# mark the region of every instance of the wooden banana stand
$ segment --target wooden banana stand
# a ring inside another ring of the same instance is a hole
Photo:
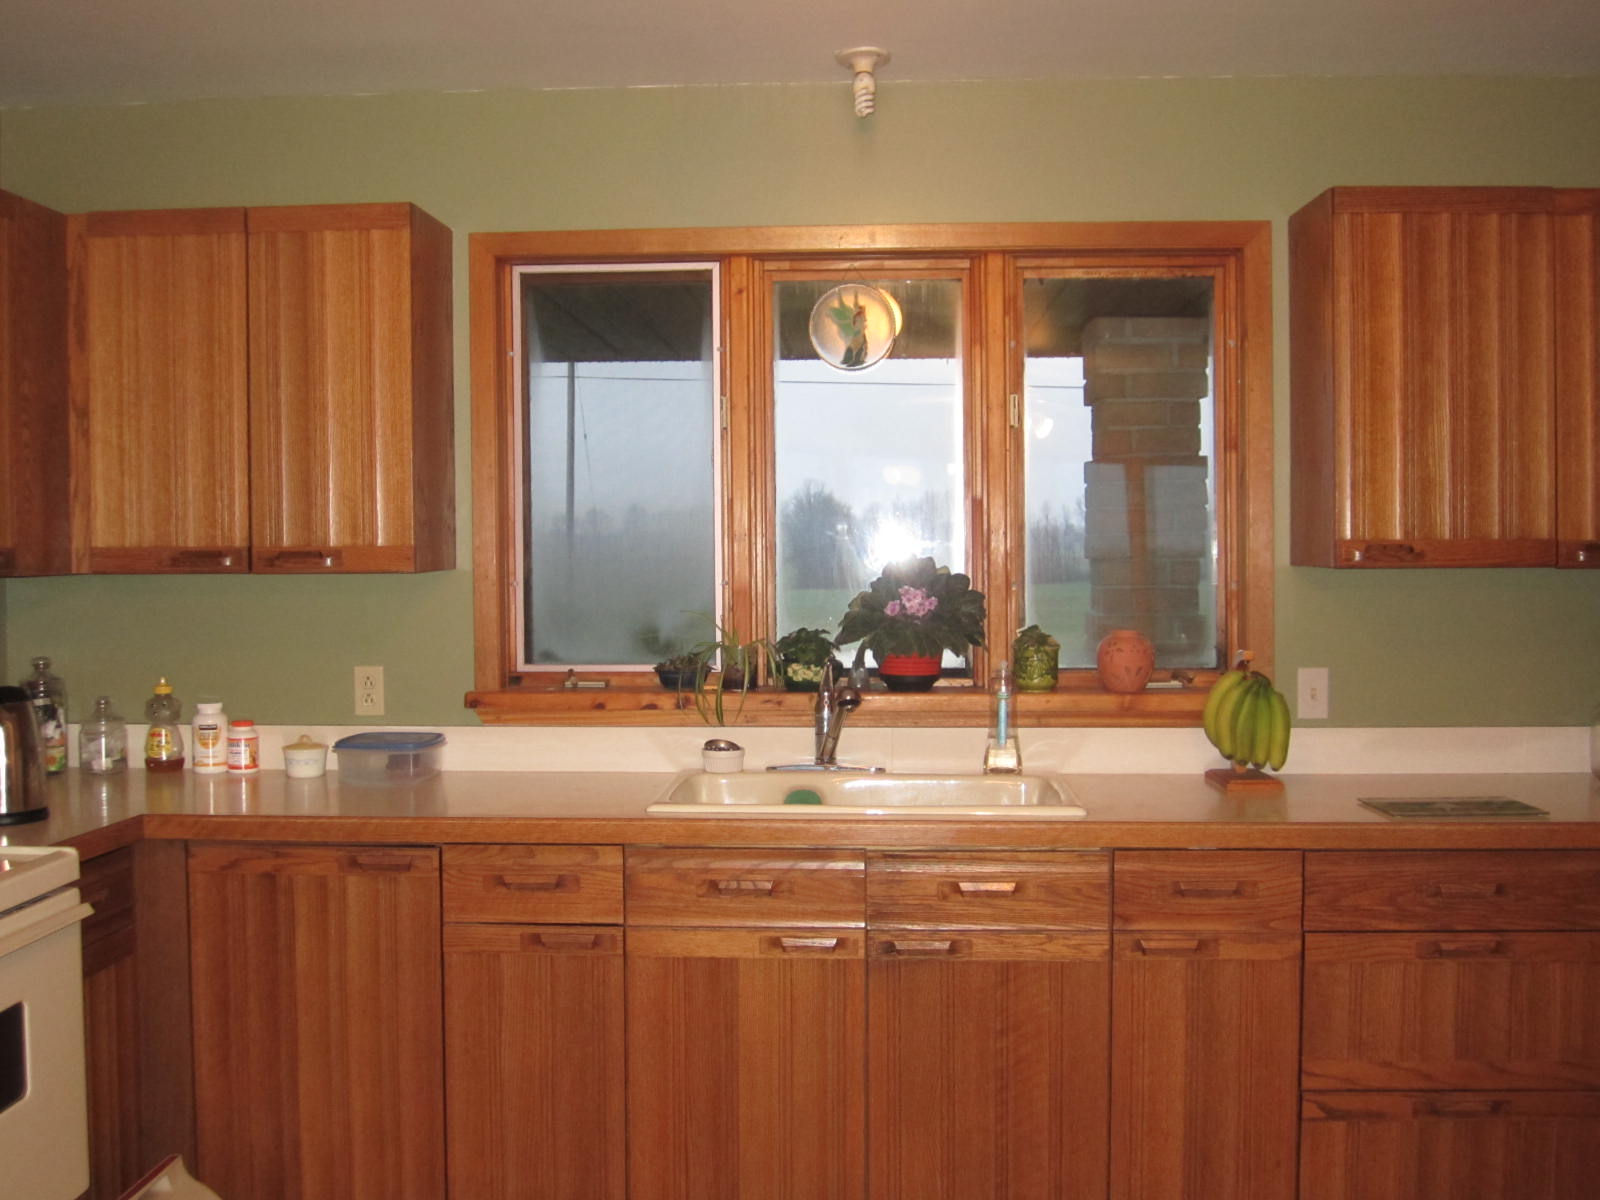
[[[1205,779],[1208,784],[1228,794],[1262,794],[1284,791],[1284,784],[1280,779],[1253,767],[1242,767],[1231,763],[1228,767],[1206,770]]]

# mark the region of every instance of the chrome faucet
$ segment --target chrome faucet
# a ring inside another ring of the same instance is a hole
[[[823,667],[814,709],[814,732],[815,744],[813,761],[809,763],[777,764],[768,767],[768,771],[862,771],[880,774],[886,769],[880,766],[854,766],[837,763],[837,747],[847,714],[862,704],[862,694],[848,677],[836,680],[836,663],[830,658]]]

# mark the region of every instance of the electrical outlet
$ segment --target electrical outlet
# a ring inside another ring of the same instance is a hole
[[[356,715],[371,716],[384,716],[384,668],[380,666],[355,666],[354,671],[354,710]]]
[[[1297,670],[1297,717],[1302,720],[1311,719],[1327,719],[1329,715],[1329,668],[1302,668]]]

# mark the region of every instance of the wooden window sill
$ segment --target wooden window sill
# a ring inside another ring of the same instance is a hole
[[[692,697],[658,685],[612,683],[604,688],[529,687],[468,693],[465,702],[485,725],[553,725],[660,726],[705,724]],[[1019,727],[1076,726],[1184,727],[1197,725],[1213,673],[1205,673],[1181,689],[1154,689],[1131,695],[1112,694],[1094,686],[1063,686],[1048,693],[1019,693],[1015,699],[1014,717]],[[925,693],[895,693],[872,689],[848,719],[853,726],[956,727],[988,725],[992,712],[992,693],[962,681],[951,681]],[[724,696],[725,724],[750,726],[806,725],[811,719],[816,694],[763,689]]]

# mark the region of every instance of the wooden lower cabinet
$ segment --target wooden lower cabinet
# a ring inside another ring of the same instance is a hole
[[[480,1200],[623,1200],[625,1194],[622,930],[616,927],[449,924],[444,927],[446,1072],[450,1196]]]
[[[860,1200],[864,1195],[864,937],[859,929],[629,929],[627,951],[629,1200]]]
[[[1591,1200],[1600,1178],[1600,1094],[1589,1092],[1373,1092],[1308,1092],[1302,1112],[1301,1200]]]
[[[197,1177],[228,1200],[434,1200],[445,1194],[439,854],[434,848],[192,843],[188,863],[194,1033]]]
[[[932,935],[921,931],[868,935],[868,1128],[870,1194],[873,1200],[1066,1200],[1105,1196],[1109,994],[1107,934],[979,931]]]

